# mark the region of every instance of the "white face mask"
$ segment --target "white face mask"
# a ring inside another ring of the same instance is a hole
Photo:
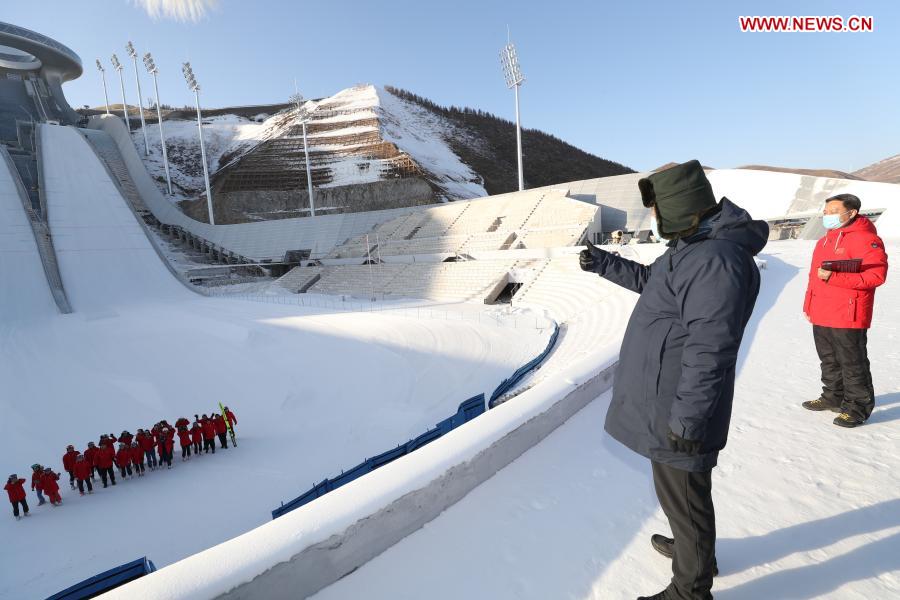
[[[827,229],[833,229],[841,227],[843,224],[840,218],[843,215],[848,213],[850,211],[845,211],[835,214],[827,214],[822,216],[823,226]]]

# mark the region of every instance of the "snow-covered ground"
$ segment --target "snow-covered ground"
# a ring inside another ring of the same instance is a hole
[[[381,87],[364,85],[345,89],[332,96],[303,104],[313,123],[346,122],[348,127],[311,134],[309,138],[310,151],[334,151],[336,156],[328,163],[333,179],[325,187],[370,183],[382,178],[379,167],[381,161],[352,155],[342,157],[339,151],[351,149],[353,144],[324,144],[320,139],[379,131],[383,139],[394,144],[428,172],[429,178],[444,191],[445,199],[468,199],[487,195],[481,177],[464,164],[450,148],[446,140],[458,134],[448,121],[423,108],[395,96]],[[235,114],[203,118],[204,140],[211,173],[223,167],[222,158],[233,160],[264,141],[276,137],[284,137],[295,123],[295,111],[285,111],[264,119],[262,114],[251,120]],[[175,201],[196,196],[204,187],[196,121],[172,119],[163,121]],[[145,156],[143,134],[140,130],[132,131],[132,138],[148,170],[162,189],[166,187],[158,124],[146,126],[151,154]],[[352,123],[379,118],[380,127]]]
[[[5,471],[28,478],[34,461],[62,470],[61,457],[70,443],[81,449],[104,433],[148,428],[159,420],[212,412],[220,401],[237,413],[239,447],[189,461],[82,497],[62,485],[63,506],[39,506],[29,490],[30,518],[16,522],[9,513],[0,522],[3,550],[0,599],[41,598],[106,569],[146,554],[161,567],[271,521],[271,509],[307,490],[314,483],[420,434],[455,412],[460,401],[491,389],[546,346],[548,332],[469,319],[414,318],[383,313],[356,313],[199,296],[182,287],[164,267],[94,155],[76,150],[85,146],[78,134],[67,128],[44,126],[46,190],[61,272],[75,313],[3,322],[0,332],[0,452]],[[23,305],[43,299],[47,291],[23,286],[14,301]],[[3,284],[15,287],[21,272],[3,270]]]
[[[713,476],[717,512],[719,576],[713,590],[716,598],[730,600],[835,598],[866,600],[900,598],[900,375],[895,367],[900,363],[900,279],[893,277],[877,292],[875,321],[868,340],[876,393],[876,409],[866,426],[848,431],[830,424],[834,414],[812,413],[801,408],[801,401],[817,397],[820,388],[818,365],[809,325],[800,312],[812,242],[771,242],[766,248],[761,294],[741,352],[730,438]],[[671,577],[670,563],[649,547],[650,534],[669,531],[653,492],[649,463],[610,439],[602,430],[609,394],[600,397],[544,441],[434,521],[350,575],[314,596],[318,600],[370,597],[387,598],[441,598],[544,599],[624,599],[661,591]],[[888,246],[890,256],[898,256],[900,243]]]

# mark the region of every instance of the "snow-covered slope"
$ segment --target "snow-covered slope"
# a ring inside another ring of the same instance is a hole
[[[853,174],[867,180],[893,183],[900,184],[900,154],[884,159],[854,172]]]
[[[833,598],[866,600],[900,598],[900,387],[898,339],[900,326],[894,307],[900,304],[900,279],[893,277],[878,291],[869,347],[876,392],[876,408],[867,426],[849,431],[830,424],[834,414],[810,413],[798,404],[819,394],[819,368],[808,324],[800,312],[812,242],[774,242],[767,245],[760,297],[741,352],[731,436],[713,476],[717,515],[719,576],[713,590],[716,598],[736,600]],[[540,444],[434,521],[344,579],[315,595],[316,600],[368,597],[415,599],[427,588],[429,598],[544,599],[548,598],[623,599],[659,592],[671,578],[670,563],[649,547],[651,533],[670,533],[654,496],[649,463],[610,439],[601,429],[610,397],[606,393]],[[896,258],[900,245],[893,244],[888,252]]]
[[[309,150],[314,160],[313,171],[327,169],[327,180],[316,181],[317,188],[371,183],[386,178],[381,165],[383,158],[375,158],[364,149],[380,142],[392,143],[422,171],[424,177],[438,189],[443,199],[465,199],[487,195],[481,179],[453,153],[446,140],[456,132],[449,122],[414,104],[397,97],[380,87],[365,85],[345,89],[329,97],[305,102],[302,109],[309,112],[308,138]],[[296,110],[290,109],[272,116],[260,115],[251,120],[234,114],[205,118],[203,128],[210,169],[212,174],[226,166],[232,167],[246,157],[250,157],[262,143],[268,140],[300,144],[301,134],[296,125]],[[175,200],[194,196],[203,189],[202,167],[199,161],[198,131],[194,120],[164,120],[163,124],[171,165],[173,183],[177,186]],[[144,157],[144,140],[141,130],[132,131],[133,139],[152,175],[164,186],[165,180],[158,125],[148,125],[151,154]],[[283,144],[276,152],[285,152]]]

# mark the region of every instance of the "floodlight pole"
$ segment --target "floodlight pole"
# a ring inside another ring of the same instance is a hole
[[[127,53],[132,57],[135,71],[135,78],[139,102],[138,105],[142,130],[145,146],[145,156],[149,156],[150,152],[148,139],[146,129],[146,125],[143,108],[142,93],[140,85],[137,61],[137,54],[131,41],[129,41],[126,46]]]
[[[158,89],[158,70],[150,53],[148,51],[143,58],[146,67],[148,71],[153,77],[157,112],[164,167],[167,182],[168,194],[173,195],[170,173],[167,156],[167,151],[163,129],[160,99]]]
[[[298,119],[302,127],[302,131],[308,190],[308,194],[310,209],[310,216],[315,217],[315,209],[314,194],[311,174],[310,161],[308,149],[307,130],[306,126],[308,121],[308,114],[301,114],[301,105],[303,101],[303,97],[297,89],[295,79],[295,93],[291,98],[296,104]]]
[[[515,47],[511,42],[508,42],[500,52],[500,58],[508,88],[514,88],[515,96],[516,130],[517,142],[518,186],[519,191],[524,191],[524,179],[523,170],[519,100],[519,87],[524,83],[525,79],[521,72]]]
[[[105,70],[100,61],[96,58],[96,64],[97,68],[101,74],[102,82],[103,87],[106,106],[106,114],[109,115],[110,113],[107,85],[105,77]]]
[[[202,128],[202,118],[199,97],[200,86],[197,82],[189,62],[185,62],[182,69],[189,88],[195,93],[199,136],[201,152],[201,158],[203,165],[204,178],[206,187],[209,221],[211,225],[215,225],[213,210],[212,196],[204,144]]]
[[[124,116],[126,121],[126,126],[130,135],[131,131],[130,126],[130,120],[128,114],[124,83],[123,67],[114,53],[111,58],[112,64],[119,74],[121,91],[122,92]]]

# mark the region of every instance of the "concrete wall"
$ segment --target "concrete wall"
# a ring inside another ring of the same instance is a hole
[[[339,186],[314,190],[318,215],[327,215],[384,210],[396,208],[431,205],[435,203],[434,192],[426,181],[420,178],[404,178],[378,181],[360,185]],[[307,189],[284,191],[266,191],[214,192],[213,197],[217,224],[245,223],[266,220],[304,217],[309,215],[309,202]],[[207,221],[207,208],[205,199],[180,202],[181,209],[193,219],[203,222]]]

